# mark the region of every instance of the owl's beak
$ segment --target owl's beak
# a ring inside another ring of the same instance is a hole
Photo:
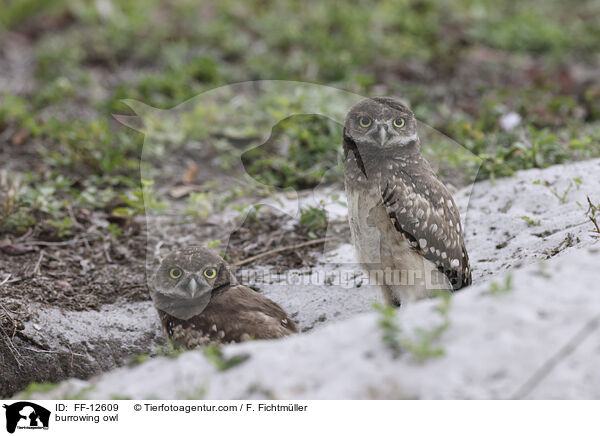
[[[381,146],[383,146],[387,141],[387,130],[384,125],[380,125],[382,126],[379,126],[379,132],[378,130],[379,136],[379,141]]]
[[[192,277],[188,282],[186,286],[187,289],[192,298],[196,296],[198,292],[199,288],[198,283],[194,277]]]

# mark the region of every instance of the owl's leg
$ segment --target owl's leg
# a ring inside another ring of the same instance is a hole
[[[399,293],[394,291],[394,286],[388,285],[389,284],[384,284],[381,286],[383,294],[387,304],[396,307],[401,307],[401,297]]]

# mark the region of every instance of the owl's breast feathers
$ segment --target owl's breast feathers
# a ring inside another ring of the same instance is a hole
[[[384,153],[380,150],[372,150],[368,147],[357,147],[352,143],[344,143],[351,145],[345,147],[345,179],[346,189],[351,191],[376,192],[387,212],[396,230],[404,235],[409,241],[411,248],[436,265],[437,269],[445,274],[455,290],[471,284],[471,270],[463,236],[463,231],[458,210],[451,195],[418,150],[418,144],[411,150],[405,149],[399,156],[397,152]]]
[[[168,336],[176,342],[189,348],[199,345],[215,342],[223,343],[238,342],[250,339],[269,339],[280,338],[298,332],[295,324],[280,306],[251,289],[241,285],[235,285],[213,295],[209,304],[202,313],[187,320],[178,319],[164,312],[159,310],[161,320]]]
[[[457,206],[448,190],[437,177],[425,159],[420,155],[405,159],[390,159],[384,166],[383,174],[373,180],[378,186],[384,206],[395,228],[405,236],[413,249],[432,262],[447,276],[455,290],[471,284],[472,279],[469,260],[464,241],[463,230]]]

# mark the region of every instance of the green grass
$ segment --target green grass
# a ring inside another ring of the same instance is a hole
[[[217,345],[211,345],[203,348],[204,354],[207,359],[220,371],[226,371],[234,367],[239,365],[248,360],[250,356],[246,354],[236,354],[231,357],[227,358],[223,355],[221,348]]]
[[[450,317],[451,301],[452,294],[447,291],[442,291],[437,294],[439,302],[435,309],[441,318],[441,322],[437,325],[427,329],[419,328],[416,330],[414,338],[406,338],[402,340],[401,344],[403,348],[410,352],[415,360],[421,363],[429,359],[439,357],[444,355],[445,351],[440,342],[443,335],[451,325]]]
[[[498,3],[490,0],[385,0],[380,2],[248,1],[197,2],[190,0],[142,0],[138,2],[111,2],[111,8],[98,7],[97,1],[53,0],[41,3],[28,0],[4,0],[0,23],[0,41],[23,32],[32,56],[33,87],[4,90],[0,95],[0,134],[7,139],[7,148],[18,136],[33,152],[38,165],[20,173],[20,185],[0,192],[0,233],[19,234],[47,222],[58,240],[70,236],[67,207],[104,210],[117,203],[130,216],[141,213],[139,171],[143,135],[111,123],[111,113],[131,114],[120,99],[137,99],[154,107],[169,108],[201,93],[227,83],[259,79],[297,80],[323,84],[367,95],[383,93],[403,96],[420,120],[454,139],[462,148],[448,148],[441,135],[423,144],[428,156],[442,163],[441,174],[459,173],[468,180],[510,176],[520,169],[541,168],[568,161],[600,156],[600,82],[597,78],[571,86],[563,72],[583,64],[597,70],[600,51],[600,30],[596,18],[600,10],[599,2],[582,0],[576,7],[558,0]],[[240,111],[234,102],[223,107],[204,104],[190,107],[190,112],[154,125],[156,148],[153,164],[165,158],[164,152],[197,140],[220,154],[217,163],[227,172],[241,160],[251,178],[270,186],[304,189],[342,180],[339,166],[341,125],[325,117],[310,114],[310,95],[300,92],[293,96],[266,95],[249,111]],[[210,200],[198,194],[189,199],[189,212],[201,219],[236,197],[238,193],[212,192]],[[502,131],[497,120],[511,110],[520,114],[523,123],[511,132]],[[325,97],[316,105],[343,120],[344,102]],[[475,52],[484,50],[488,60],[471,67]],[[263,144],[256,134],[273,127],[271,138]],[[505,74],[509,79],[494,79],[485,68]],[[242,148],[235,141],[247,140]],[[118,234],[114,227],[105,231]]]
[[[318,207],[310,206],[310,205],[306,208],[301,209],[299,223],[300,227],[306,229],[309,236],[313,239],[315,239],[324,235],[327,229],[328,223],[327,214],[322,203]]]
[[[397,323],[396,318],[396,309],[390,305],[385,305],[377,302],[373,303],[373,307],[380,315],[378,324],[382,331],[381,339],[384,344],[391,352],[393,357],[398,357],[402,351],[402,347],[400,337],[400,328]]]
[[[541,225],[541,221],[539,220],[535,220],[528,216],[522,216],[521,219],[523,219],[528,225],[529,226],[539,226]]]
[[[594,204],[589,196],[587,198],[588,203],[588,207],[586,211],[586,216],[590,221],[593,225],[593,232],[596,236],[600,236],[600,226],[599,222],[600,212],[600,203]]]
[[[505,278],[504,283],[490,282],[489,293],[492,295],[500,295],[510,293],[514,289],[513,282],[513,278],[512,273],[508,273]]]
[[[30,399],[34,394],[41,393],[46,393],[51,391],[58,387],[58,383],[47,383],[31,382],[27,387],[19,393],[19,398],[25,400]]]
[[[539,180],[532,182],[537,185],[541,185],[548,189],[549,192],[560,201],[561,204],[565,204],[567,200],[568,195],[574,187],[578,190],[582,182],[580,178],[574,178],[569,181],[568,186],[563,190],[558,192],[547,182],[543,182]]]

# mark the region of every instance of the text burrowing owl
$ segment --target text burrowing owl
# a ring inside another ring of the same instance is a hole
[[[343,133],[345,188],[347,193],[351,234],[360,262],[372,278],[376,276],[388,304],[400,305],[402,301],[412,300],[429,296],[433,290],[457,290],[471,283],[471,273],[458,210],[450,193],[421,154],[416,120],[412,112],[397,100],[385,96],[362,100],[350,109],[346,118]]]
[[[189,348],[212,343],[240,342],[249,339],[265,339],[280,338],[297,332],[296,326],[280,306],[253,290],[238,283],[228,264],[219,256],[208,249],[201,247],[192,247],[167,254],[150,282],[150,293],[166,335],[177,344]]]

